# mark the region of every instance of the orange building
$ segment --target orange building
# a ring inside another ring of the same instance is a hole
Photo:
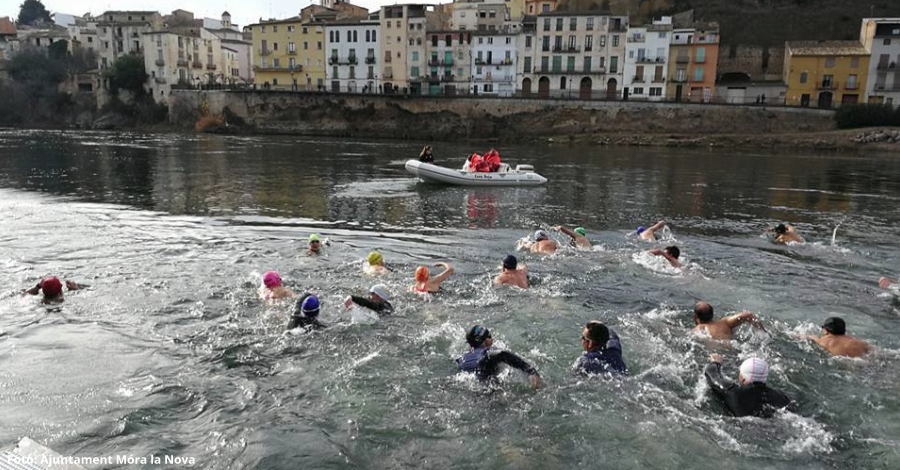
[[[713,23],[709,25],[690,28],[677,28],[672,31],[672,37],[669,54],[669,79],[666,92],[666,96],[676,101],[711,102],[715,97],[715,88],[719,49],[719,32],[717,24]]]

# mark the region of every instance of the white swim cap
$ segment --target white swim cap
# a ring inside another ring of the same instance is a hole
[[[369,292],[375,294],[382,299],[386,301],[390,301],[390,294],[387,288],[384,284],[376,284],[370,288]]]
[[[740,367],[740,373],[746,382],[758,382],[765,383],[767,379],[769,368],[768,364],[763,360],[759,358],[749,358],[742,363]]]

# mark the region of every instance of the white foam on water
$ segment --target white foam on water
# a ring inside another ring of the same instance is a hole
[[[785,453],[792,454],[801,454],[818,455],[824,453],[829,454],[834,451],[831,445],[835,437],[829,432],[828,432],[823,424],[819,423],[812,418],[805,417],[792,413],[783,411],[776,414],[776,418],[789,425],[792,430],[796,433],[795,437],[789,438],[781,448]]]
[[[632,254],[632,260],[636,263],[658,274],[662,274],[676,276],[684,273],[683,269],[673,267],[664,257],[651,255],[645,251]],[[685,259],[679,261],[685,266],[690,262]]]

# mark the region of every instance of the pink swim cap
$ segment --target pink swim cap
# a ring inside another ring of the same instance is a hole
[[[281,286],[282,282],[280,275],[274,271],[267,271],[263,277],[263,282],[266,288],[272,288]]]

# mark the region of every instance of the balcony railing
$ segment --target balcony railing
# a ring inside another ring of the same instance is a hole
[[[606,66],[589,68],[557,68],[536,66],[533,69],[533,73],[548,74],[575,74],[579,73],[602,74],[606,73]],[[528,73],[527,69],[525,73]]]
[[[665,78],[663,77],[655,77],[652,79],[652,83],[661,83],[665,82]]]
[[[187,67],[188,65],[188,61],[184,59],[178,59],[177,61],[177,65],[183,67]]]
[[[675,76],[670,79],[671,82],[678,83],[684,83],[687,81],[687,77],[685,76],[681,77]]]
[[[296,55],[297,53],[297,51],[295,50],[289,50],[288,53],[288,55]]]
[[[441,81],[445,82],[449,82],[453,81],[455,76],[453,75],[445,75],[441,76]]]
[[[624,24],[615,25],[613,24],[609,26],[609,31],[612,32],[627,32],[628,26]]]
[[[888,63],[879,63],[877,66],[877,70],[882,71],[896,70],[896,63],[892,62]]]
[[[365,63],[368,64],[373,64],[376,62],[376,58],[373,56],[367,56],[365,59]]]
[[[689,56],[682,56],[680,55],[676,57],[676,63],[683,64],[689,63],[691,61],[690,60]]]
[[[262,56],[267,56],[271,54],[273,52],[270,50],[264,49],[260,49],[260,50],[259,54]]]
[[[636,63],[661,63],[659,64],[665,63],[665,58],[663,57],[639,57],[636,59]]]
[[[632,81],[632,83],[643,83],[644,79],[644,77],[642,76],[635,76]]]
[[[645,42],[645,38],[644,36],[634,35],[636,36],[631,36],[627,37],[627,42],[640,43]]]
[[[382,78],[386,80],[388,79],[392,79],[393,77],[392,72],[385,72]]]
[[[292,68],[288,67],[262,66],[254,66],[253,69],[256,72],[281,72],[292,73],[290,72],[298,73],[303,71],[302,65],[296,65]]]
[[[580,52],[580,48],[581,47],[577,46],[563,45],[565,46],[554,46],[553,48],[553,52],[564,53],[576,53]]]
[[[828,82],[819,82],[817,85],[817,89],[822,90],[834,90],[839,88],[838,83],[837,81],[830,81]]]
[[[207,70],[216,70],[217,66],[216,64],[211,64],[211,63],[206,65]]]
[[[192,61],[192,67],[198,69],[203,67],[203,65],[202,63],[198,61],[194,61],[193,63]]]
[[[428,65],[433,66],[438,66],[440,63],[441,62],[437,59],[433,58],[428,60]]]
[[[164,66],[165,64],[164,60],[160,59],[158,59],[155,61],[155,65],[158,66]]]
[[[845,83],[844,89],[849,90],[857,90],[859,87],[858,81],[854,83]]]

